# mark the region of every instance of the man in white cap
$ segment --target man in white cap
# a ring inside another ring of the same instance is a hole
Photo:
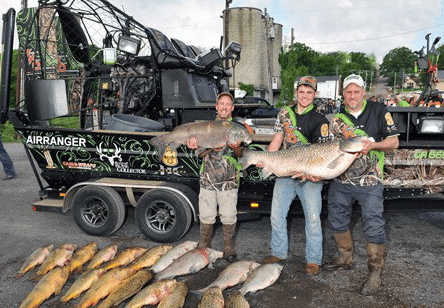
[[[363,229],[367,242],[368,266],[370,274],[361,288],[361,293],[367,295],[375,293],[380,285],[380,275],[384,264],[385,238],[383,211],[383,186],[381,182],[383,178],[384,152],[395,149],[399,146],[398,133],[391,115],[385,106],[381,104],[364,100],[365,90],[365,83],[361,76],[352,74],[344,79],[343,89],[344,105],[332,120],[330,127],[332,132],[336,139],[345,139],[357,136],[367,136],[371,140],[367,140],[361,156],[341,175],[330,182],[328,198],[328,224],[333,232],[333,236],[339,252],[338,256],[330,263],[325,266],[330,269],[351,268],[353,264],[352,254],[353,250],[352,238],[350,231],[350,219],[352,215],[352,205],[356,200],[360,204],[363,222]]]

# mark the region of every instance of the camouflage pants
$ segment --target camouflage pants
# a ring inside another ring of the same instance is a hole
[[[222,224],[227,224],[229,225],[237,223],[237,203],[238,189],[223,191],[208,190],[201,187],[199,195],[199,217],[201,223],[210,224],[214,224],[216,220],[216,216],[218,215],[218,208]]]

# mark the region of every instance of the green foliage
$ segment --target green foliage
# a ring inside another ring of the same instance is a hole
[[[13,125],[8,122],[10,121],[8,121],[4,124],[0,125],[1,129],[2,139],[4,143],[13,142],[19,142],[20,140],[15,137],[15,131]]]
[[[239,82],[239,89],[245,91],[246,93],[247,91],[246,96],[253,96],[254,92],[254,85],[252,84],[245,84],[241,82]]]
[[[14,108],[16,104],[16,97],[17,81],[18,61],[18,50],[13,50],[12,61],[11,76],[10,97],[9,102],[9,106],[10,108]],[[2,63],[3,58],[3,54],[0,54],[0,63]],[[1,70],[1,65],[0,68]]]
[[[399,48],[392,49],[389,53],[385,55],[382,63],[380,68],[381,70],[381,75],[389,77],[388,84],[393,86],[395,81],[395,73],[396,75],[396,84],[400,84],[402,81],[402,77],[403,73],[408,74],[414,72],[414,64],[417,59],[417,55],[407,47],[397,47]]]
[[[80,128],[79,117],[77,116],[65,116],[67,117],[63,117],[55,118],[51,119],[50,122],[51,126],[73,129],[78,129]]]

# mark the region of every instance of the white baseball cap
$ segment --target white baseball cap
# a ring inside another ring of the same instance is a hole
[[[344,79],[343,85],[343,89],[346,89],[348,85],[353,83],[365,89],[365,83],[362,77],[358,75],[352,74],[351,74]]]

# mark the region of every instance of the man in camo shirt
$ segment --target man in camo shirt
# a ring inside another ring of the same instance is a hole
[[[381,182],[383,177],[384,152],[396,149],[399,144],[397,131],[391,115],[385,106],[379,103],[364,100],[365,90],[365,83],[361,76],[353,74],[344,79],[344,88],[343,93],[345,106],[333,117],[330,127],[332,132],[336,139],[346,139],[358,136],[365,136],[370,138],[367,142],[362,153],[344,173],[330,182],[328,201],[328,223],[333,232],[333,236],[340,254],[326,267],[332,269],[351,268],[353,263],[352,255],[353,247],[350,229],[350,220],[352,213],[352,205],[356,200],[361,206],[363,222],[363,228],[367,241],[368,267],[370,274],[360,290],[362,294],[368,295],[376,292],[380,284],[380,276],[384,262],[385,238],[383,211],[383,186]]]

